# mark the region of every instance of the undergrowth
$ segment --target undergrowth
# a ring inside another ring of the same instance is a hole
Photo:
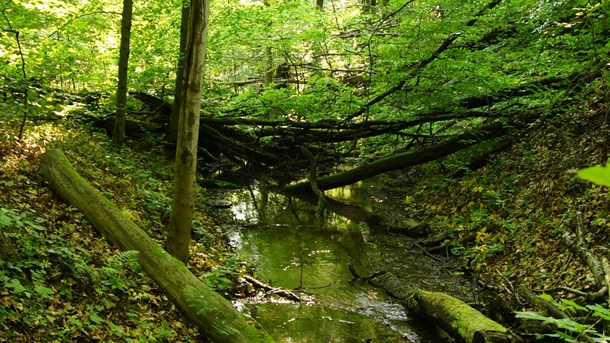
[[[597,291],[591,272],[563,243],[561,237],[566,232],[573,234],[577,226],[577,218],[582,218],[588,247],[600,256],[607,255],[610,248],[610,197],[608,188],[580,179],[575,172],[579,169],[607,163],[609,148],[608,123],[610,111],[603,97],[594,97],[585,105],[571,108],[561,115],[551,116],[535,123],[531,129],[515,139],[513,146],[508,150],[492,157],[490,163],[475,171],[470,171],[460,178],[438,176],[419,183],[407,193],[404,208],[414,217],[429,222],[437,233],[447,233],[444,243],[446,254],[458,256],[464,269],[482,279],[484,284],[495,287],[513,300],[516,287],[524,285],[537,292],[547,291],[557,298],[574,297],[565,289],[575,289],[585,292]],[[515,309],[523,305],[514,301]]]
[[[164,294],[141,270],[137,262],[137,252],[120,252],[106,242],[77,210],[64,203],[51,192],[37,173],[39,155],[51,147],[61,147],[79,173],[113,202],[131,219],[161,244],[171,209],[172,163],[159,139],[151,135],[129,141],[119,153],[111,149],[108,136],[78,120],[79,115],[88,111],[83,105],[44,104],[45,111],[62,112],[66,119],[49,123],[34,115],[34,123],[28,121],[23,141],[15,139],[20,123],[17,108],[10,108],[5,103],[3,108],[11,110],[0,113],[0,190],[0,229],[9,243],[10,250],[4,250],[0,256],[0,341],[24,342],[71,341],[155,341],[178,342],[199,341],[203,339],[191,325],[185,323]],[[198,208],[195,215],[199,235],[206,238],[193,243],[194,259],[193,267],[196,274],[211,276],[209,282],[228,289],[232,286],[227,269],[221,262],[229,253],[224,240],[213,227],[215,223]]]

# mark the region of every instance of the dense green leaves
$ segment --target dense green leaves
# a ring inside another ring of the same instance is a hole
[[[249,97],[258,97],[265,71],[275,73],[278,80],[289,78],[290,100],[304,103],[291,109],[297,116],[313,120],[345,116],[376,96],[401,82],[406,82],[402,89],[367,110],[368,117],[405,118],[446,109],[460,111],[459,101],[471,97],[490,96],[534,79],[593,70],[603,63],[604,55],[610,48],[604,38],[610,28],[607,3],[582,1],[551,2],[502,1],[493,9],[483,10],[491,1],[392,1],[385,2],[372,12],[363,13],[357,1],[330,3],[320,12],[311,1],[221,1],[212,3],[206,85],[224,94],[251,93]],[[61,1],[52,3],[30,0],[5,4],[3,9],[6,16],[21,33],[26,52],[29,75],[42,82],[64,89],[110,90],[114,83],[117,53],[120,2],[81,2]],[[162,97],[171,96],[177,56],[181,0],[138,3],[134,13],[130,89],[153,93]],[[508,106],[546,107],[566,96],[559,93],[535,92],[521,99],[489,104],[499,111]],[[9,64],[3,64],[2,75],[15,77],[18,62],[14,50],[14,43],[7,34],[0,37],[0,54]],[[275,108],[283,93],[263,93],[257,109],[246,114],[264,115]],[[413,75],[407,73],[414,65],[430,56],[446,40],[457,33],[459,37],[431,63]],[[325,89],[319,86],[325,77],[335,84]],[[320,97],[315,107],[308,98]],[[281,65],[288,73],[276,75]]]

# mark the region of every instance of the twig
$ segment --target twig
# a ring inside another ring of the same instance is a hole
[[[423,253],[429,257],[437,261],[441,262],[443,261],[439,258],[433,255],[429,252],[423,247],[419,244],[420,243],[415,242],[413,244],[422,250]]]
[[[364,277],[362,276],[357,272],[352,264],[349,264],[348,267],[350,271],[350,272],[354,277],[353,281],[355,280],[363,282],[361,283],[365,283],[369,282],[373,279],[383,275],[387,273],[386,271],[381,271],[373,273],[368,276]]]
[[[574,294],[580,296],[584,297],[588,295],[587,293],[580,290],[568,287],[563,286],[559,286],[557,287],[545,289],[535,290],[532,291],[539,293],[558,293],[556,292],[562,291]]]
[[[601,263],[595,254],[587,249],[582,228],[583,227],[577,228],[577,241],[574,241],[571,235],[567,232],[563,233],[562,239],[563,243],[567,246],[570,251],[578,256],[590,269],[594,277],[597,289],[603,288],[606,284],[604,274]]]
[[[275,294],[288,299],[298,302],[302,301],[298,296],[289,290],[281,288],[274,287],[264,283],[250,276],[245,275],[244,279],[258,287],[262,288],[273,294]]]

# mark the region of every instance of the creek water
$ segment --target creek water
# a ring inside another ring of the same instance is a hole
[[[235,306],[254,318],[279,342],[437,342],[442,341],[436,330],[408,316],[399,302],[386,295],[384,291],[369,284],[356,281],[348,268],[350,264],[363,276],[383,270],[399,276],[408,286],[433,291],[442,291],[468,301],[470,292],[461,279],[440,263],[423,254],[409,238],[389,232],[382,227],[371,227],[363,222],[326,211],[322,214],[311,203],[279,194],[262,191],[254,187],[246,190],[230,192],[231,212],[238,225],[232,225],[229,234],[231,243],[238,253],[256,268],[256,276],[263,282],[291,290],[305,300],[297,303],[278,297],[261,297],[236,301]],[[368,193],[375,185],[356,185],[333,193],[344,201],[358,204],[365,211],[373,211],[389,200],[380,195],[372,196]]]

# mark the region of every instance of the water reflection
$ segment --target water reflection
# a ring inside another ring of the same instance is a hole
[[[436,342],[424,328],[413,325],[400,304],[377,288],[352,282],[353,277],[347,267],[351,264],[364,273],[385,270],[396,274],[412,287],[436,291],[443,291],[462,298],[467,298],[467,292],[452,275],[412,248],[408,239],[382,231],[370,232],[366,221],[373,217],[375,201],[368,197],[362,189],[353,188],[336,194],[349,201],[357,200],[366,205],[366,210],[353,214],[358,208],[349,206],[342,209],[347,216],[341,216],[329,211],[321,212],[309,202],[257,189],[233,193],[231,212],[243,224],[241,229],[230,234],[231,242],[240,253],[256,267],[256,273],[263,281],[278,287],[297,289],[314,296],[317,305],[256,303],[244,304],[250,312],[279,342],[334,342],[365,341],[370,338],[374,342]]]

